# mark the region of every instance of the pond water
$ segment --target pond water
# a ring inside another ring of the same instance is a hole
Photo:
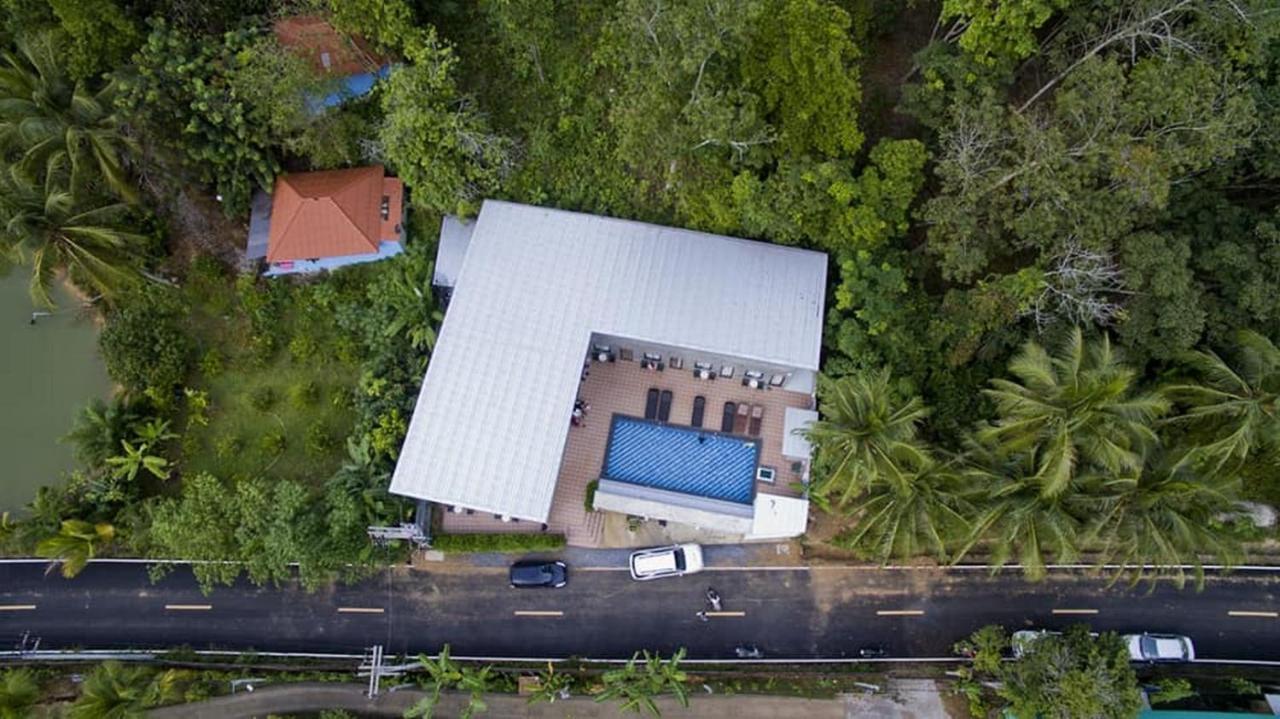
[[[61,285],[53,294],[59,306],[54,314],[38,318],[35,325],[30,324],[33,308],[27,293],[29,274],[19,266],[6,276],[0,276],[0,511],[16,513],[33,498],[39,485],[58,483],[62,473],[74,466],[72,448],[58,440],[69,431],[76,413],[94,397],[107,397],[111,386],[97,348],[97,330],[92,320],[80,311],[78,301]]]

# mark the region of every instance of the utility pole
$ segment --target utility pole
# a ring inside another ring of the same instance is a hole
[[[383,649],[382,645],[374,645],[371,649],[371,655],[369,675],[369,683],[367,695],[370,699],[376,697],[379,691],[379,687],[383,658]]]

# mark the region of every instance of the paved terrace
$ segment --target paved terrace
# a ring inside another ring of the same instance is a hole
[[[685,369],[643,370],[638,362],[619,361],[612,363],[592,362],[588,376],[580,383],[579,396],[591,406],[584,423],[570,429],[545,532],[564,534],[571,546],[598,547],[604,542],[604,512],[587,512],[584,505],[587,485],[598,477],[602,469],[612,414],[619,413],[643,417],[648,388],[655,387],[673,391],[670,424],[689,426],[695,395],[707,397],[703,428],[719,430],[725,401],[763,405],[760,465],[777,468],[777,483],[756,482],[756,492],[798,496],[790,485],[799,479],[791,473],[791,460],[782,457],[785,407],[811,409],[813,405],[810,395],[775,388],[755,390],[742,385],[740,375],[730,379],[696,380],[688,364]],[[540,526],[525,521],[505,522],[489,513],[462,514],[444,511],[442,527],[445,533],[542,531]]]

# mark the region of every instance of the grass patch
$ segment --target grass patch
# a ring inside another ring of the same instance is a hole
[[[444,534],[433,537],[432,548],[448,552],[515,552],[552,550],[564,547],[566,542],[565,536],[557,534]]]
[[[217,266],[202,264],[194,269],[184,290],[190,311],[190,329],[200,360],[190,388],[207,394],[208,406],[203,418],[186,415],[181,467],[185,473],[208,472],[229,480],[259,477],[294,480],[315,486],[331,475],[344,459],[344,438],[351,432],[355,417],[351,404],[358,379],[357,351],[353,342],[338,331],[332,309],[343,293],[363,284],[330,276],[311,280],[230,278]]]

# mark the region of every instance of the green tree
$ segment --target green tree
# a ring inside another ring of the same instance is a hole
[[[1111,633],[1091,637],[1087,626],[1077,624],[1061,635],[1047,634],[1027,646],[1021,658],[1002,665],[998,676],[1003,683],[998,693],[1008,702],[1007,713],[1021,719],[1074,719],[1078,717],[1097,717],[1101,719],[1128,719],[1137,715],[1141,707],[1141,696],[1134,671],[1130,664],[1127,649],[1119,637]]]
[[[1029,340],[1009,364],[1009,370],[1019,381],[994,379],[986,393],[996,405],[997,420],[980,431],[980,437],[1004,454],[1033,453],[1037,476],[1042,482],[1040,491],[1050,498],[1067,490],[1082,463],[1089,463],[1111,472],[1136,471],[1141,468],[1144,450],[1157,444],[1153,422],[1168,409],[1168,402],[1156,393],[1135,394],[1136,373],[1119,361],[1106,334],[1087,347],[1081,329],[1075,327],[1054,356],[1039,344]]]
[[[68,66],[76,78],[91,78],[122,65],[141,42],[141,33],[137,25],[114,0],[47,0],[71,41],[68,54]]]
[[[81,687],[81,694],[67,712],[68,719],[141,719],[147,715],[147,709],[180,699],[177,682],[180,675],[173,670],[158,673],[149,667],[136,665],[125,665],[116,661],[108,661],[99,665],[86,676]]]
[[[1196,696],[1197,692],[1193,688],[1191,682],[1184,678],[1164,677],[1155,682],[1156,690],[1149,694],[1149,699],[1152,705],[1171,703]]]
[[[998,625],[986,625],[971,634],[968,638],[957,643],[954,647],[955,653],[972,658],[972,670],[978,674],[995,675],[999,673],[1004,655],[1009,648],[1011,643],[1009,635],[1003,627]]]
[[[1021,60],[1034,54],[1039,46],[1036,33],[1056,12],[1070,5],[1072,0],[1018,0],[992,3],[988,0],[944,0],[939,23],[957,20],[948,33],[948,37],[956,37],[958,44],[980,62],[989,65]]]
[[[1192,431],[1191,459],[1204,459],[1217,470],[1240,466],[1255,457],[1272,466],[1280,464],[1280,350],[1268,338],[1249,330],[1240,330],[1237,335],[1234,366],[1210,349],[1186,354],[1183,361],[1202,382],[1180,382],[1165,387],[1164,391],[1186,410],[1168,422],[1189,426]]]
[[[852,549],[886,564],[895,559],[909,559],[928,554],[940,562],[949,562],[951,551],[966,539],[970,530],[968,519],[972,511],[961,487],[962,478],[956,474],[950,463],[933,465],[906,476],[901,484],[876,482],[848,508],[850,515],[856,517],[853,527],[835,538],[833,543]]]
[[[1085,542],[1098,551],[1098,564],[1118,564],[1125,568],[1113,572],[1118,579],[1128,575],[1135,584],[1143,580],[1171,579],[1181,588],[1188,577],[1186,564],[1195,568],[1190,573],[1199,587],[1203,585],[1202,555],[1212,555],[1225,565],[1237,564],[1243,556],[1238,537],[1220,526],[1217,516],[1231,509],[1237,493],[1238,479],[1197,472],[1183,463],[1157,456],[1140,473],[1097,479],[1098,487],[1091,491],[1085,505],[1091,518]]]
[[[109,192],[128,202],[136,202],[137,194],[125,163],[137,150],[136,144],[121,131],[120,122],[114,113],[118,87],[110,82],[96,88],[87,81],[68,78],[65,39],[58,33],[49,32],[20,37],[14,49],[0,53],[0,153],[12,162],[12,169],[33,186],[57,186],[67,190],[78,201],[85,201],[96,191]]]
[[[685,655],[685,649],[681,648],[668,660],[662,660],[660,655],[643,652],[644,663],[637,665],[642,653],[637,653],[620,668],[605,672],[601,677],[603,688],[595,697],[596,702],[618,701],[622,712],[646,712],[654,716],[661,716],[654,698],[671,693],[683,707],[688,707],[687,675],[679,666]]]
[[[0,674],[0,719],[24,719],[29,716],[40,698],[40,685],[32,671],[24,668],[3,670]]]
[[[929,414],[919,397],[902,398],[894,391],[889,370],[862,372],[835,379],[821,378],[819,389],[821,419],[808,428],[807,437],[814,446],[818,465],[823,470],[815,491],[821,494],[836,494],[841,505],[880,483],[899,490],[907,488],[913,471],[928,466],[931,462],[924,444],[917,436],[920,422]]]
[[[82,464],[92,467],[101,465],[120,448],[122,442],[133,437],[135,433],[135,426],[144,418],[136,403],[118,397],[109,402],[99,399],[91,400],[76,417],[72,430],[62,440],[73,445],[77,460]]]
[[[123,453],[106,459],[106,464],[112,468],[111,472],[115,478],[133,482],[140,471],[145,471],[158,479],[165,480],[170,477],[169,461],[162,456],[149,453],[149,444],[145,442],[135,445],[127,440],[121,440],[121,446]]]
[[[135,395],[148,394],[166,402],[172,397],[174,388],[184,380],[192,353],[192,342],[183,325],[187,320],[187,310],[177,294],[168,289],[145,285],[139,292],[133,293],[106,314],[106,323],[99,337],[99,346],[109,374],[129,392]]]
[[[129,210],[123,203],[89,203],[81,201],[69,192],[48,184],[40,188],[5,173],[0,174],[0,269],[6,259],[29,265],[31,270],[30,294],[33,302],[44,307],[54,307],[49,290],[58,272],[67,271],[72,280],[109,299],[137,283],[142,257],[148,242],[146,237],[120,228]]]
[[[459,93],[454,77],[457,60],[450,48],[439,43],[432,34],[429,42],[412,48],[409,53],[410,63],[396,67],[385,81],[381,100],[384,119],[377,135],[388,163],[413,191],[414,204],[436,211],[473,214],[483,198],[495,192],[512,167],[512,144],[505,138],[492,132],[471,99]]]
[[[443,691],[449,689],[458,689],[469,693],[469,702],[458,715],[463,719],[469,719],[476,714],[486,712],[487,706],[483,700],[483,694],[489,687],[492,667],[486,666],[478,669],[462,665],[450,657],[450,647],[446,644],[435,658],[424,655],[419,655],[419,662],[428,675],[429,683],[423,687],[429,694],[404,714],[406,718],[432,719]]]
[[[36,546],[36,555],[43,557],[53,559],[61,563],[61,573],[66,578],[72,578],[79,574],[91,559],[114,540],[116,532],[112,525],[104,522],[94,523],[77,519],[62,520],[60,529],[58,533],[43,540]]]

